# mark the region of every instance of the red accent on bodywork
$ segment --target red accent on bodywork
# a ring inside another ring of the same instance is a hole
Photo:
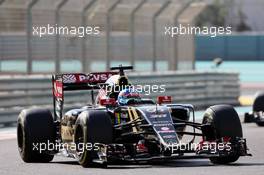
[[[230,142],[231,138],[232,137],[228,137],[227,136],[223,137],[223,142],[226,143]]]
[[[147,152],[148,152],[148,149],[145,145],[145,144],[140,141],[139,142],[136,147],[138,153]]]
[[[170,96],[158,96],[157,99],[158,104],[169,103],[173,102],[172,101],[172,97]]]
[[[53,93],[55,97],[59,98],[63,98],[63,83],[60,81],[54,81],[53,84],[54,82],[53,88],[54,86],[53,91]]]
[[[113,98],[109,98],[105,99],[100,99],[100,105],[104,106],[111,105],[112,105],[112,106],[116,104],[116,100]]]

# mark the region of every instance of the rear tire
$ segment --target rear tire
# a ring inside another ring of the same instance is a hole
[[[264,113],[264,92],[261,92],[257,94],[255,99],[253,103],[253,112],[258,112],[263,111]]]
[[[250,123],[254,122],[254,118],[253,114],[245,113],[244,118],[244,123]]]
[[[112,143],[113,137],[113,131],[111,119],[109,115],[104,111],[86,111],[82,113],[81,113],[76,122],[77,127],[75,131],[75,141],[76,145],[79,145],[80,143],[84,145],[88,144],[92,144],[93,146],[97,143],[108,144]],[[83,149],[81,154],[77,155],[79,164],[83,166],[84,167],[89,167],[93,165],[93,159],[98,159],[97,150],[91,150]],[[102,163],[102,167],[106,166],[105,161],[103,165]],[[96,149],[96,146],[92,148]]]
[[[260,92],[258,93],[257,93],[256,97],[253,103],[253,111],[254,113],[259,112],[264,112],[264,92]],[[257,118],[256,117],[256,121],[255,121],[258,126],[264,126],[264,122]]]
[[[54,155],[52,155],[45,153],[40,153],[40,152],[34,145],[36,146],[38,143],[38,149],[40,143],[54,143],[55,141],[55,128],[52,115],[49,110],[37,108],[32,108],[30,109],[22,110],[18,117],[17,128],[17,140],[18,148],[20,156],[24,162],[49,162],[53,160]]]
[[[218,139],[225,137],[236,138],[238,137],[242,138],[243,136],[241,124],[239,117],[237,113],[233,107],[229,105],[216,105],[208,108],[205,113],[204,116],[203,120],[203,124],[210,124],[214,130],[215,138]],[[240,156],[239,154],[235,155],[232,155],[224,157],[218,157],[210,158],[210,161],[215,164],[226,164],[234,162],[238,160]]]
[[[264,126],[264,122],[262,121],[263,122],[258,122],[257,120],[256,124],[261,127],[263,127]]]

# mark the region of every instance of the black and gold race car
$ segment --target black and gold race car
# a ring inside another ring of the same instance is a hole
[[[160,160],[196,158],[207,158],[216,164],[226,164],[237,161],[239,157],[248,155],[246,141],[243,137],[241,124],[237,113],[232,106],[226,105],[217,105],[209,107],[205,112],[202,122],[195,122],[195,118],[194,107],[189,104],[171,104],[172,100],[170,96],[161,96],[157,97],[157,101],[142,98],[138,100],[131,101],[126,105],[121,105],[116,102],[118,93],[114,90],[132,86],[123,71],[127,69],[133,69],[129,66],[126,67],[121,66],[112,68],[112,72],[104,72],[85,74],[67,74],[55,75],[52,77],[54,106],[54,116],[49,110],[37,108],[25,109],[18,115],[17,134],[17,138],[19,153],[24,162],[47,162],[52,161],[53,157],[58,154],[74,158],[84,167],[88,167],[94,164],[106,165],[119,162],[142,162]],[[91,104],[77,109],[73,109],[64,113],[63,112],[64,93],[76,90],[87,90],[91,91]],[[95,91],[99,91],[97,97],[94,98]],[[106,89],[112,89],[112,91],[105,92]]]

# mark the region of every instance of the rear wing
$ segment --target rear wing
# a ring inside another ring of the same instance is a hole
[[[96,72],[92,73],[86,74],[81,73],[63,74],[52,75],[52,80],[53,98],[54,114],[55,120],[61,119],[62,118],[62,114],[64,98],[64,91],[85,90],[90,90],[99,89],[99,84],[101,83],[105,83],[107,79],[114,75],[118,74],[118,72]]]

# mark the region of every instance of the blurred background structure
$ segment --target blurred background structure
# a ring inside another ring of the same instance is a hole
[[[195,24],[197,17],[206,7],[205,3],[188,0],[132,0],[34,0],[2,0],[0,7],[0,32],[1,72],[11,72],[44,73],[70,71],[82,71],[87,72],[94,69],[96,64],[96,70],[104,70],[113,65],[122,63],[134,65],[136,70],[155,71],[184,69],[185,70],[190,70],[194,68],[195,51],[194,42],[194,35],[174,37],[164,36],[165,26],[177,26],[181,21],[190,24]],[[81,38],[75,35],[67,36],[58,35],[41,37],[32,35],[32,27],[48,26],[46,24],[62,26],[100,26],[100,35],[93,36],[91,35]]]
[[[214,23],[217,23],[221,25],[228,25],[233,27],[233,30],[238,31],[248,31],[263,32],[264,28],[264,24],[262,20],[259,19],[264,16],[263,5],[264,7],[264,1],[262,0],[204,0],[204,2],[208,3],[210,7],[211,8],[207,9],[207,13],[209,13],[214,14],[206,17],[206,18],[210,20],[203,21],[206,23],[214,21]]]
[[[242,94],[251,97],[256,91],[264,88],[263,81],[264,73],[263,69],[264,63],[264,34],[263,13],[264,1],[260,0],[0,0],[0,102],[0,117],[6,117],[6,121],[15,121],[17,114],[22,108],[34,105],[45,105],[50,107],[52,102],[50,91],[51,86],[49,73],[104,71],[111,66],[122,65],[133,65],[136,72],[129,75],[133,81],[144,84],[154,82],[167,84],[167,94],[172,95],[177,103],[190,103],[199,108],[221,103],[238,104],[238,97]],[[187,26],[232,27],[232,35],[221,35],[213,38],[208,35],[179,35],[172,37],[165,34],[165,27],[176,27],[180,25]],[[86,26],[99,27],[100,35],[85,35],[80,38],[78,34],[64,35],[53,35],[40,37],[33,34],[33,27],[48,26],[54,26],[73,27]],[[71,95],[70,103],[80,102],[85,103],[89,97],[83,93]],[[30,75],[32,74],[49,74],[47,75]],[[155,98],[156,94],[151,97]]]
[[[261,65],[253,61],[264,61],[264,28],[262,20],[264,1],[258,0],[132,0],[25,0],[0,0],[0,74],[15,73],[38,73],[96,71],[106,70],[109,66],[121,64],[134,65],[136,71],[192,70],[193,69],[202,70],[210,68],[214,58],[222,58],[225,63],[219,69],[229,65],[226,69],[234,68],[242,74],[242,80],[247,79],[244,67],[242,62],[239,66],[231,61],[250,61],[251,67]],[[165,36],[165,26],[177,26],[184,23],[200,26],[231,26],[233,34],[218,36],[214,38],[204,35],[179,35],[175,37]],[[32,27],[48,26],[46,24],[62,26],[100,26],[100,35],[91,35],[80,38],[76,35],[65,36],[61,35],[45,36],[41,37],[32,35]],[[254,76],[258,74],[264,75],[260,72],[256,72]]]

